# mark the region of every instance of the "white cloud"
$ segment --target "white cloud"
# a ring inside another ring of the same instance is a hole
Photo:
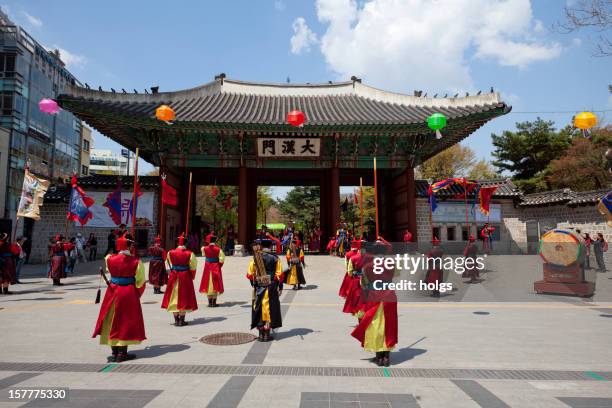
[[[60,51],[60,58],[65,64],[69,69],[79,68],[83,68],[87,63],[87,59],[85,56],[74,54],[61,47],[54,45],[53,47],[49,47],[45,46],[48,51],[52,51],[56,49]]]
[[[572,39],[572,45],[576,47],[580,47],[582,45],[582,41],[581,38],[576,37]]]
[[[317,43],[318,41],[316,34],[306,25],[304,18],[298,17],[293,22],[292,26],[294,33],[290,40],[291,46],[291,52],[294,54],[299,54],[303,51],[310,51],[311,45]]]
[[[408,92],[415,88],[433,91],[470,90],[474,88],[469,66],[475,59],[490,60],[500,65],[523,68],[534,62],[553,59],[560,55],[562,48],[558,43],[546,43],[534,38],[543,28],[542,23],[533,18],[530,0],[372,0],[364,2],[353,0],[316,0],[317,15],[320,22],[327,27],[319,43],[329,67],[343,80],[352,75],[362,76],[368,83]],[[292,52],[297,53],[315,41],[308,41],[310,30],[301,17],[293,23],[295,33],[291,40]]]
[[[30,14],[25,11],[21,12],[25,17],[28,23],[32,26],[36,28],[40,28],[44,25],[43,24],[42,20]]]
[[[283,1],[281,0],[275,0],[274,3],[274,8],[278,11],[282,11],[285,9],[285,5]]]

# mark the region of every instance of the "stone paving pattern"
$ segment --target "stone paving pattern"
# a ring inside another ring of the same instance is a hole
[[[142,300],[148,340],[131,349],[139,358],[115,368],[106,364],[107,349],[90,337],[100,305],[93,304],[98,284],[97,263],[77,265],[77,275],[67,279],[64,287],[54,288],[44,276],[44,267],[26,267],[23,277],[26,284],[14,286],[15,296],[0,296],[1,353],[0,358],[0,401],[11,387],[70,387],[71,400],[58,405],[41,405],[37,402],[1,402],[0,407],[40,406],[189,407],[352,407],[357,408],[436,407],[612,407],[612,386],[607,373],[612,372],[612,273],[597,274],[597,295],[592,299],[532,294],[532,284],[542,272],[539,258],[535,256],[491,256],[482,284],[463,286],[438,300],[413,293],[398,305],[400,343],[391,355],[393,365],[386,372],[369,362],[370,357],[349,334],[356,323],[353,317],[341,313],[341,301],[337,295],[343,272],[343,260],[324,256],[307,257],[307,289],[297,292],[286,290],[282,298],[284,322],[273,343],[249,343],[233,346],[214,346],[199,342],[202,336],[222,332],[249,332],[251,287],[244,277],[249,258],[228,257],[224,269],[226,292],[220,299],[221,307],[208,309],[205,297],[198,294],[201,308],[188,316],[189,326],[174,328],[171,316],[160,308],[161,297],[148,286]],[[372,368],[376,376],[336,376],[312,375],[307,376],[228,374],[223,374],[223,366],[258,366],[269,367]],[[569,371],[583,374],[580,380],[500,379],[496,377],[452,378],[442,369],[515,370]],[[179,365],[219,365],[219,374],[178,374]],[[36,373],[18,368],[20,364],[1,365],[7,363],[59,363],[68,368],[58,371],[45,367]],[[429,369],[416,377],[393,376],[393,371],[401,369]],[[154,365],[165,372],[129,372],[129,366]],[[200,258],[196,287],[200,280],[203,262]]]

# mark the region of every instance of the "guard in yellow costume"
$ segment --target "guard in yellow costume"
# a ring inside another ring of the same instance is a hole
[[[140,298],[145,288],[146,279],[143,265],[141,261],[130,253],[128,239],[124,236],[118,239],[116,244],[117,254],[109,255],[105,258],[106,268],[111,276],[99,314],[92,338],[100,334],[100,344],[111,346],[112,354],[108,361],[119,362],[135,358],[135,355],[127,353],[128,345],[140,344],[146,338]]]
[[[301,247],[301,241],[298,238],[290,243],[290,246],[286,253],[286,257],[289,268],[286,273],[284,284],[293,285],[293,290],[300,290],[302,285],[306,284],[303,270],[306,266],[304,259],[304,253]]]
[[[178,236],[178,248],[168,251],[167,260],[171,271],[162,303],[162,307],[173,313],[175,321],[175,326],[184,326],[188,324],[185,320],[186,313],[194,311],[198,309],[193,280],[195,279],[197,264],[197,260],[194,254],[184,246],[184,235]]]
[[[282,292],[283,284],[283,277],[282,264],[279,258],[271,252],[272,241],[267,239],[257,240],[254,246],[254,256],[249,265],[246,277],[250,280],[253,290],[251,329],[257,328],[259,332],[259,341],[266,342],[274,339],[270,334],[270,330],[282,327],[281,311],[279,298]]]

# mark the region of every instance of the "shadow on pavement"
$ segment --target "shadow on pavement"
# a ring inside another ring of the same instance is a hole
[[[229,302],[224,302],[218,303],[218,307],[231,307],[239,305],[244,305],[248,303],[249,302],[243,301],[227,301]]]
[[[427,350],[423,349],[406,347],[393,352],[392,350],[391,355],[391,360],[393,365],[400,364],[406,361],[412,360],[413,358],[418,356],[427,352]]]
[[[191,320],[187,320],[190,326],[191,325],[205,324],[207,323],[218,322],[222,321],[227,320],[227,318],[222,316],[219,316],[215,317],[207,318],[201,317]]]
[[[289,331],[276,333],[275,336],[276,340],[286,339],[289,338],[299,336],[303,338],[303,336],[307,335],[314,332],[312,329],[306,328],[296,328],[289,330]]]
[[[41,301],[54,300],[58,300],[65,299],[62,297],[44,297],[46,298],[38,297],[40,298],[36,298],[18,299],[7,299],[7,301],[14,301],[12,302],[19,301]]]
[[[171,345],[158,345],[147,347],[141,350],[135,350],[133,351],[137,358],[151,358],[160,356],[168,353],[172,353],[181,352],[191,348],[189,345],[181,344],[173,344]]]

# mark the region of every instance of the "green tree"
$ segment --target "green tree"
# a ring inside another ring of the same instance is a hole
[[[467,177],[471,179],[482,180],[487,179],[491,179],[499,177],[494,168],[487,160],[481,159],[474,164],[469,171]]]
[[[612,127],[593,129],[590,140],[581,136],[575,136],[570,147],[565,155],[551,162],[547,174],[547,179],[552,188],[570,188],[575,191],[582,191],[596,189],[609,188],[611,181],[611,175],[607,168],[607,161],[606,152],[612,148]]]
[[[571,138],[572,128],[568,127],[558,131],[554,128],[554,123],[537,118],[534,122],[520,122],[516,124],[516,131],[505,131],[500,135],[492,134],[492,142],[495,148],[492,154],[495,158],[493,163],[497,168],[511,173],[516,184],[525,192],[532,192],[547,189],[546,176],[546,171],[550,162],[563,156],[571,144]]]
[[[475,161],[475,153],[471,148],[458,144],[456,144],[432,157],[420,165],[417,172],[420,178],[426,179],[439,180],[454,177],[462,177],[467,176]]]
[[[320,188],[317,186],[297,186],[290,190],[283,199],[277,200],[276,205],[284,222],[288,223],[292,221],[296,224],[296,228],[302,229],[306,232],[310,231],[314,228],[319,225],[320,213]]]
[[[266,222],[266,214],[269,209],[275,204],[275,200],[271,197],[271,187],[267,186],[257,186],[257,224],[264,223]]]

